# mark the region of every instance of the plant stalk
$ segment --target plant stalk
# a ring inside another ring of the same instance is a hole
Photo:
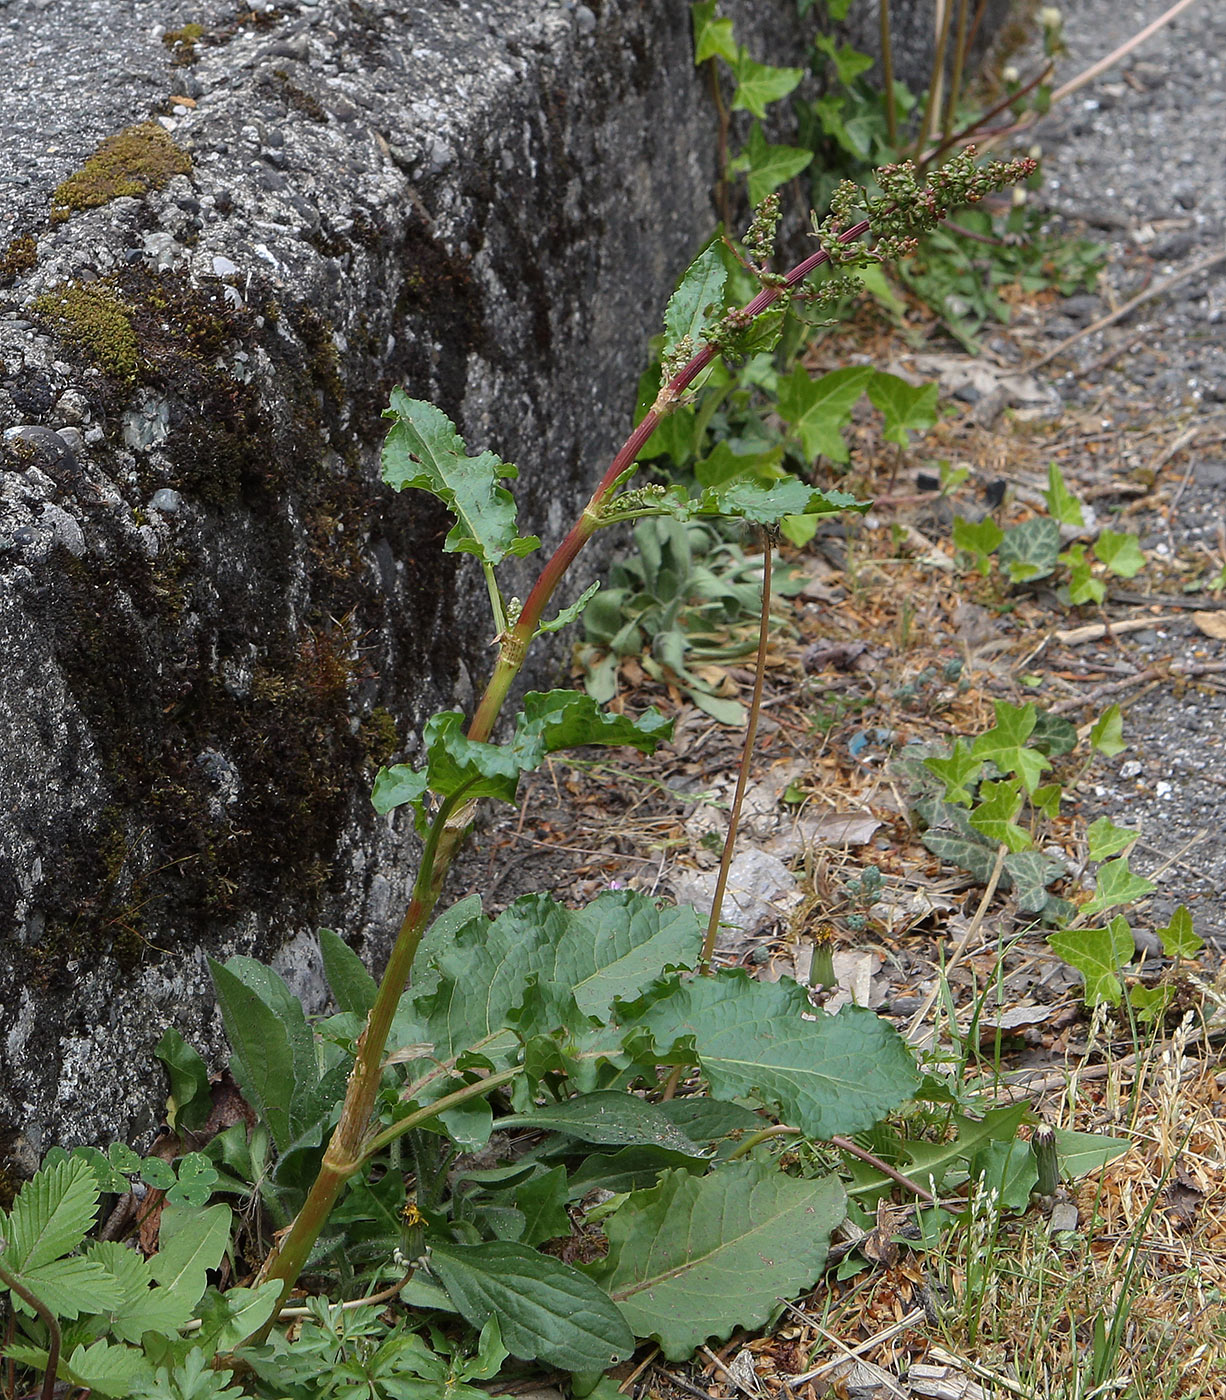
[[[29,1290],[1,1265],[0,1268],[0,1281],[18,1297],[34,1310],[48,1329],[48,1358],[41,1391],[41,1400],[53,1400],[62,1342],[62,1334],[55,1315],[40,1298]],[[0,1238],[0,1249],[4,1248],[7,1242]]]

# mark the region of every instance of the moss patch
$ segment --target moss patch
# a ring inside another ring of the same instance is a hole
[[[197,22],[191,22],[173,30],[169,30],[162,35],[162,42],[171,52],[175,67],[187,66],[195,62],[198,57],[196,50],[205,33],[204,26]]]
[[[34,236],[26,234],[13,238],[4,253],[0,255],[0,287],[6,287],[12,284],[17,277],[33,269],[37,263],[37,245]]]
[[[149,121],[133,125],[106,139],[80,169],[60,184],[53,194],[50,219],[53,224],[66,220],[71,212],[100,206],[120,196],[141,197],[150,189],[161,189],[173,175],[188,173],[192,167],[190,158],[158,123]]]
[[[65,284],[41,295],[32,303],[35,313],[52,323],[67,342],[86,355],[103,372],[121,381],[130,382],[135,379],[137,366],[137,339],[129,309],[107,282]]]

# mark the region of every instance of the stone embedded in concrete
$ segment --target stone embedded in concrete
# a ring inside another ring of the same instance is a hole
[[[415,844],[405,819],[375,817],[367,796],[378,763],[412,756],[426,715],[474,693],[491,657],[480,581],[439,547],[448,522],[427,497],[387,492],[377,478],[380,414],[393,384],[441,404],[477,451],[490,446],[519,466],[523,526],[555,544],[627,425],[644,347],[675,278],[710,227],[715,125],[691,57],[687,6],[633,0],[438,0],[290,3],[240,12],[213,0],[196,8],[202,33],[188,33],[168,0],[16,0],[0,11],[0,53],[24,57],[0,103],[0,250],[15,249],[0,307],[0,1130],[21,1129],[35,1145],[130,1136],[155,1124],[164,1090],[149,1051],[170,1023],[217,1062],[222,1052],[205,959],[242,951],[273,959],[313,1006],[325,1001],[311,935],[321,922],[337,928],[374,961],[385,951],[412,874]],[[100,142],[151,120],[184,156],[104,204],[64,204]],[[727,6],[758,55],[794,60],[801,42],[793,0]]]

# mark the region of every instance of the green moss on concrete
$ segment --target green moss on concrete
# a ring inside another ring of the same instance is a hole
[[[13,238],[4,253],[0,255],[0,287],[6,287],[12,284],[18,277],[31,270],[37,265],[37,245],[34,236],[26,234]]]
[[[84,354],[104,373],[124,382],[131,382],[137,377],[138,345],[130,310],[107,281],[89,283],[68,283],[52,289],[36,299],[32,308],[36,314],[53,324],[67,343]]]
[[[205,35],[205,27],[197,22],[192,22],[175,29],[166,31],[162,37],[162,42],[171,52],[176,67],[188,66],[198,59],[197,46]]]
[[[178,146],[159,123],[148,121],[130,126],[103,141],[82,167],[59,185],[53,194],[50,219],[53,224],[66,220],[72,212],[101,206],[120,196],[140,197],[151,189],[160,189],[175,175],[188,173],[192,169],[190,156]]]

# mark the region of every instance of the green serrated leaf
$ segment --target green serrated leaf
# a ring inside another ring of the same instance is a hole
[[[114,1400],[123,1400],[136,1388],[146,1386],[153,1380],[153,1368],[140,1352],[126,1346],[110,1344],[102,1338],[89,1345],[79,1344],[60,1368],[60,1375],[72,1385]]]
[[[1120,577],[1133,578],[1144,566],[1146,561],[1137,537],[1131,534],[1102,530],[1094,542],[1094,553],[1110,571]]]
[[[977,779],[982,769],[982,760],[973,757],[964,740],[959,737],[948,757],[931,757],[923,760],[924,766],[945,784],[944,801],[969,807],[974,800],[968,785]]]
[[[953,1115],[954,1136],[941,1142],[918,1141],[905,1143],[903,1149],[907,1174],[922,1184],[933,1183],[932,1190],[939,1188],[949,1170],[959,1163],[968,1163],[991,1142],[1014,1142],[1019,1128],[1030,1112],[1029,1104],[1023,1103],[990,1110],[979,1120],[960,1115]],[[867,1194],[889,1180],[883,1174],[876,1173],[857,1185],[855,1195]]]
[[[342,1010],[364,1018],[373,1005],[377,994],[377,985],[360,957],[332,929],[322,928],[317,931],[325,977],[337,1006]]]
[[[1128,849],[1134,844],[1139,834],[1135,831],[1118,827],[1109,818],[1103,817],[1096,820],[1087,830],[1089,860],[1103,861]]]
[[[1116,916],[1106,928],[1061,930],[1048,936],[1048,943],[1058,955],[1082,974],[1084,982],[1084,998],[1087,1005],[1092,1006],[1104,1002],[1117,1006],[1122,996],[1122,986],[1115,973],[1134,957],[1135,945],[1129,924],[1123,916]]]
[[[602,584],[598,581],[590,585],[573,604],[561,609],[554,618],[544,621],[538,626],[538,635],[555,633],[579,618],[600,589]]]
[[[764,118],[766,106],[787,96],[797,87],[803,77],[803,69],[765,65],[752,60],[744,48],[739,48],[733,68],[738,83],[732,104],[732,110],[746,110],[759,118]]]
[[[833,514],[848,510],[864,513],[872,503],[859,501],[849,493],[813,488],[793,476],[785,480],[772,482],[737,480],[720,489],[708,488],[694,506],[694,514],[742,518],[760,525],[773,525],[787,516]]]
[[[1119,857],[1101,865],[1097,873],[1094,898],[1082,907],[1082,913],[1087,915],[1118,906],[1132,903],[1153,892],[1156,886],[1153,882],[1132,872],[1129,867],[1127,857]]]
[[[1091,729],[1090,738],[1091,746],[1110,758],[1121,752],[1127,747],[1122,740],[1122,712],[1118,704],[1113,704],[1100,716]]]
[[[1054,571],[1060,552],[1060,530],[1057,522],[1046,516],[1036,516],[1006,531],[997,553],[998,559],[1014,583],[1031,582],[1046,577]]]
[[[652,1034],[664,1063],[692,1063],[695,1055],[717,1099],[756,1098],[786,1121],[818,1139],[864,1130],[908,1097],[919,1081],[913,1057],[895,1030],[871,1012],[848,1005],[833,1016],[804,1019],[811,1011],[806,990],[788,979],[771,984],[752,981],[737,970],[684,982],[633,1019]]]
[[[702,334],[722,315],[722,298],[727,275],[719,248],[714,244],[702,252],[685,272],[667,305],[664,318],[665,330],[661,361],[667,364],[683,337],[689,336],[695,353],[699,352]]]
[[[1168,925],[1157,930],[1165,953],[1169,958],[1193,958],[1205,947],[1204,942],[1194,931],[1192,916],[1187,907],[1181,904],[1175,910]]]
[[[970,752],[976,759],[992,761],[1003,773],[1016,773],[1027,793],[1033,792],[1040,780],[1042,773],[1052,766],[1042,754],[1027,745],[1037,721],[1037,707],[1031,702],[1019,708],[1004,701],[994,701],[997,723],[993,728],[975,739]]]
[[[480,1328],[492,1317],[498,1318],[504,1344],[513,1355],[525,1360],[538,1360],[567,1371],[603,1371],[632,1354],[635,1340],[617,1308],[593,1281],[573,1267],[519,1243],[501,1241],[461,1246],[443,1238],[430,1240],[430,1267],[469,1324]]]
[[[145,1331],[172,1333],[190,1319],[196,1300],[190,1300],[184,1295],[162,1287],[154,1287],[150,1262],[134,1251],[114,1242],[97,1242],[90,1247],[87,1258],[103,1267],[121,1289],[122,1297],[116,1306],[95,1310],[106,1319],[108,1333],[121,1341],[139,1344]]]
[[[883,371],[875,371],[868,383],[868,394],[871,401],[884,415],[883,434],[887,440],[905,448],[909,445],[909,431],[927,431],[937,420],[939,386],[935,383],[912,385],[900,377]]]
[[[850,421],[853,408],[865,391],[875,372],[871,366],[850,366],[839,369],[813,380],[803,366],[798,365],[790,376],[781,382],[778,399],[778,412],[799,436],[806,456],[812,460],[820,454],[840,463],[848,461],[848,449],[841,431]]]
[[[748,175],[748,192],[750,204],[756,207],[770,194],[805,169],[813,161],[814,151],[786,145],[768,143],[759,123],[754,122],[744,153]]]
[[[1080,502],[1068,491],[1058,466],[1053,460],[1049,465],[1048,472],[1049,485],[1044,495],[1050,514],[1058,523],[1084,528],[1085,522]]]
[[[1038,1179],[1037,1163],[1028,1142],[1017,1139],[1007,1142],[993,1142],[988,1144],[976,1155],[971,1167],[971,1175],[981,1180],[983,1189],[995,1191],[998,1200],[1005,1209],[1019,1211],[1026,1208]]]
[[[440,499],[457,519],[443,544],[446,551],[470,553],[491,566],[499,563],[508,555],[521,556],[540,546],[538,538],[517,536],[515,499],[499,481],[517,477],[517,469],[488,451],[472,458],[450,419],[432,403],[412,399],[400,389],[394,389],[384,417],[395,420],[387,435],[382,452],[382,478],[397,491],[409,487],[424,490]]]
[[[797,1181],[763,1163],[731,1163],[700,1179],[681,1172],[667,1172],[654,1190],[634,1193],[608,1221],[609,1255],[593,1270],[637,1336],[655,1338],[668,1360],[682,1360],[709,1337],[726,1339],[737,1325],[756,1329],[773,1313],[779,1298],[792,1296],[813,1284],[824,1268],[830,1234],[845,1216],[845,1195],[836,1177]]]
[[[11,1273],[25,1275],[67,1254],[81,1243],[94,1221],[97,1212],[98,1186],[95,1174],[88,1162],[74,1157],[39,1171],[20,1188],[6,1220],[0,1217],[0,1234],[8,1241],[0,1259]]]
[[[54,1259],[20,1272],[10,1268],[28,1290],[34,1293],[58,1318],[70,1320],[118,1305],[122,1297],[120,1286],[98,1262],[77,1257]],[[33,1311],[14,1295],[9,1295],[13,1306],[22,1313],[29,1314]],[[0,1292],[7,1291],[0,1283]]]

